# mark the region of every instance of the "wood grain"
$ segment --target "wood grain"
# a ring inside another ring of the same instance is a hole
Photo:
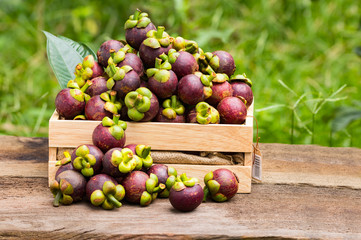
[[[237,194],[230,202],[224,203],[205,202],[194,211],[189,213],[180,213],[173,210],[167,199],[157,199],[153,204],[144,208],[124,203],[122,208],[111,211],[106,211],[90,206],[87,202],[56,208],[52,207],[52,196],[47,186],[48,147],[47,139],[0,136],[0,239],[171,239],[281,239],[361,239],[361,188],[358,188],[361,163],[361,149],[353,148],[330,148],[315,146],[276,144],[260,144],[264,162],[263,168],[264,184],[252,184],[252,194]],[[340,184],[337,180],[346,176],[351,177]],[[325,185],[325,179],[329,180],[331,184]]]

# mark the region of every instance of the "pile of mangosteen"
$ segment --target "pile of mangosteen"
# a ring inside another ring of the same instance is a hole
[[[100,206],[105,209],[121,207],[123,198],[128,202],[147,206],[158,197],[169,198],[173,207],[181,211],[191,211],[200,205],[202,201],[209,197],[218,202],[226,201],[235,195],[238,189],[238,178],[228,169],[219,169],[207,174],[204,179],[205,187],[201,187],[198,179],[187,177],[185,173],[178,175],[176,169],[160,164],[154,164],[151,155],[151,147],[140,144],[125,144],[126,140],[125,133],[128,121],[152,121],[176,123],[211,124],[244,124],[247,114],[247,108],[253,103],[252,82],[244,75],[234,75],[236,66],[233,57],[225,51],[204,52],[195,41],[185,39],[181,37],[170,37],[163,26],[156,27],[145,12],[138,10],[125,23],[125,40],[108,40],[102,44],[97,52],[97,62],[91,54],[75,67],[75,78],[69,81],[66,88],[59,92],[55,100],[56,109],[60,117],[67,120],[96,120],[102,122],[94,129],[92,137],[93,145],[80,145],[71,154],[65,151],[63,159],[57,162],[59,168],[50,188],[55,197],[53,205],[58,207],[60,203],[65,205],[85,199],[95,206]]]

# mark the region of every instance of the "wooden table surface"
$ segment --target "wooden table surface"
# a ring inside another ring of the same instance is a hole
[[[158,199],[148,207],[142,207],[125,204],[119,209],[108,211],[93,207],[85,202],[68,206],[52,207],[52,195],[48,189],[47,178],[48,147],[46,138],[30,138],[6,136],[0,136],[0,239],[119,239],[236,239],[243,238],[247,239],[262,238],[272,239],[285,238],[361,239],[361,149],[353,148],[331,148],[315,146],[275,144],[261,144],[263,159],[263,174],[264,182],[260,184],[252,184],[252,194],[238,194],[230,201],[226,203],[206,202],[194,211],[189,213],[180,213],[173,210],[167,199]]]

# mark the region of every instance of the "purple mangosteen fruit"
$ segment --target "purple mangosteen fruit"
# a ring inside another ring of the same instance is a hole
[[[102,67],[95,60],[93,56],[94,55],[89,55],[84,58],[82,63],[80,63],[76,66],[74,74],[75,74],[75,78],[74,80],[81,88],[86,82],[86,81],[103,75],[104,71]]]
[[[134,91],[128,93],[126,96],[124,101],[128,111],[127,113],[129,118],[134,121],[140,121],[144,122],[147,121],[151,121],[155,117],[159,110],[159,103],[156,95],[152,93],[149,89],[142,87]]]
[[[160,108],[158,113],[156,117],[156,121],[159,122],[168,122],[179,123],[183,123],[185,122],[184,111],[185,113],[185,108],[180,101],[176,95],[173,95],[171,98],[164,100],[161,108]]]
[[[139,51],[139,55],[143,63],[146,68],[151,68],[155,66],[155,62],[156,58],[163,54],[163,53],[168,54],[168,52],[171,48],[172,47],[171,40],[169,36],[164,30],[165,28],[162,26],[158,26],[158,30],[150,30],[147,34],[147,39],[144,40],[140,46]]]
[[[77,116],[83,114],[86,103],[90,98],[90,96],[84,93],[89,86],[91,85],[91,81],[87,81],[87,82],[81,89],[79,86],[74,80],[70,80],[67,85],[67,88],[61,90],[57,95],[55,101],[56,111],[58,112],[59,116],[69,120],[73,119]]]
[[[123,177],[128,173],[134,170],[141,170],[143,166],[143,163],[141,159],[135,154],[133,154],[132,150],[128,148],[122,148],[120,151],[119,148],[115,148],[114,150],[110,149],[106,154],[103,159],[103,172],[112,176],[116,178]]]
[[[138,50],[141,44],[147,37],[147,32],[151,30],[156,30],[156,28],[149,18],[147,13],[143,12],[141,12],[138,8],[135,13],[129,17],[129,18],[126,22],[124,27],[126,31],[125,36],[127,43],[135,49]]]
[[[50,189],[54,196],[53,206],[58,207],[60,203],[66,205],[72,204],[73,202],[77,202],[82,200],[85,193],[86,180],[84,176],[78,172],[73,170],[68,170],[59,174],[55,179],[50,185]]]
[[[215,51],[211,54],[205,54],[210,66],[212,67],[215,72],[220,73],[224,73],[228,75],[228,77],[232,76],[235,71],[236,68],[234,60],[231,54],[225,51],[220,50],[216,51]]]
[[[143,64],[139,56],[134,53],[127,53],[125,56],[124,60],[123,60],[116,65],[119,67],[121,67],[125,65],[131,66],[134,71],[141,77],[144,75],[144,69]]]
[[[107,87],[107,78],[100,76],[92,79],[91,78],[91,83],[92,83],[89,87],[85,92],[86,93],[90,95],[91,97],[102,94],[103,93],[108,91],[109,90]]]
[[[209,124],[217,124],[220,122],[220,118],[219,113],[214,107],[205,102],[200,102],[188,113],[187,118],[187,122],[190,123]]]
[[[217,107],[218,103],[224,98],[232,96],[233,90],[231,85],[228,81],[228,76],[225,74],[216,74],[216,77],[213,79],[212,84],[213,82],[212,90],[212,94],[206,101],[210,104],[215,107]]]
[[[72,152],[71,157],[72,164],[75,170],[79,171],[83,175],[86,177],[90,177],[97,174],[101,172],[102,164],[102,159],[104,155],[102,151],[97,147],[93,145],[81,145],[79,146]]]
[[[118,51],[120,49],[124,47],[124,45],[121,41],[115,40],[108,40],[103,43],[102,44],[97,52],[97,55],[99,63],[105,68],[108,66],[108,60],[110,56],[110,50],[113,49],[114,51]]]
[[[158,184],[158,177],[154,174],[150,174],[150,176],[144,172],[140,171],[133,171],[126,176],[122,182],[126,193],[125,196],[125,200],[131,203],[136,203],[142,206],[146,206],[150,204],[156,198],[158,193],[166,187],[163,183]]]
[[[108,117],[104,117],[101,122],[94,130],[92,134],[92,140],[93,144],[99,148],[104,152],[107,152],[109,149],[118,147],[121,148],[124,146],[126,138],[125,131],[127,127],[127,123],[123,121],[119,120],[120,115],[114,115],[112,120]]]
[[[236,97],[227,97],[223,99],[222,99],[220,103],[218,104],[217,109],[220,115],[221,121],[221,123],[226,124],[242,124],[244,123],[247,116],[247,110],[246,106],[242,100],[240,98]]]
[[[179,36],[175,38],[173,38],[172,46],[175,50],[179,52],[183,51],[193,54],[199,53],[199,48],[198,43],[192,40],[188,40]]]
[[[181,79],[180,80],[178,84],[178,96],[182,102],[183,102],[190,105],[194,105],[198,103],[199,102],[203,101],[212,95],[212,81],[215,76],[213,75],[206,75],[199,72],[195,72],[194,74],[190,74],[185,76]]]
[[[55,179],[61,173],[68,170],[74,170],[74,168],[71,162],[71,156],[69,152],[67,151],[66,151],[62,154],[64,154],[64,158],[56,162],[55,166],[59,166],[59,167],[56,172],[55,177]]]
[[[175,180],[177,176],[177,171],[172,167],[168,167],[167,165],[161,164],[154,164],[148,169],[147,174],[150,175],[151,173],[156,175],[158,178],[159,183],[165,184],[166,188],[157,195],[160,197],[165,198],[169,197],[169,190],[171,189],[175,182]]]
[[[118,153],[113,153],[116,151],[116,150],[120,152],[122,149],[123,148],[113,148],[109,150],[104,154],[102,162],[102,173],[106,174],[116,179],[122,179],[125,175],[120,172],[119,171],[118,166],[115,164],[113,164]]]
[[[155,66],[154,68],[150,68],[146,71],[148,78],[148,87],[157,97],[162,98],[167,98],[172,96],[176,92],[178,81],[176,74],[171,70],[172,67],[168,61],[168,57],[163,54],[159,57],[163,58],[156,58]]]
[[[124,98],[126,94],[139,88],[140,84],[140,78],[138,74],[134,71],[133,70],[131,66],[125,65],[121,67],[117,67],[112,57],[110,57],[108,67],[106,68],[106,72],[110,78],[108,79],[107,84],[108,89],[112,89],[116,91],[118,95],[118,97],[124,100]]]
[[[237,193],[238,189],[239,181],[236,175],[231,171],[227,169],[221,168],[214,171],[209,172],[204,178],[205,185],[204,190],[205,195],[204,200],[209,196],[216,202],[223,202],[228,200],[232,198]]]
[[[198,71],[198,64],[193,55],[188,52],[184,51],[180,51],[178,52],[174,49],[172,49],[168,51],[169,61],[170,62],[172,71],[177,75],[178,79],[180,79],[185,76],[189,74],[193,74],[194,72]]]
[[[151,156],[151,147],[143,144],[129,144],[124,147],[130,149],[133,153],[135,155],[140,158],[140,159],[142,163],[142,168],[140,169],[147,169],[152,166],[153,162],[153,158]],[[136,170],[140,170],[138,167]]]
[[[109,91],[103,93],[99,95],[94,96],[86,103],[85,110],[85,115],[88,120],[96,120],[100,121],[105,117],[111,117],[116,114],[121,110],[122,106],[120,102],[116,100],[116,96],[117,92],[115,91]]]
[[[176,209],[180,211],[187,212],[191,211],[197,208],[202,202],[204,197],[204,193],[202,187],[201,187],[197,178],[188,178],[184,173],[180,176],[179,176],[171,189],[169,195],[169,200],[172,206]]]
[[[242,97],[245,101],[246,106],[247,108],[252,105],[253,101],[253,93],[251,87],[252,87],[252,83],[251,80],[246,77],[244,73],[243,75],[239,75],[233,76],[230,80],[233,91],[233,96],[236,97]]]
[[[116,180],[110,176],[105,174],[98,174],[89,179],[86,185],[86,196],[93,206],[100,206],[104,209],[109,210],[113,209],[114,207],[118,208],[122,206],[121,201],[125,195],[125,191],[122,185],[118,184]]]

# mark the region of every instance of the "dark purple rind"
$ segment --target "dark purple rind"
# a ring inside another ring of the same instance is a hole
[[[186,122],[189,123],[198,123],[197,120],[197,113],[195,109],[195,107],[191,109],[187,114]]]
[[[107,81],[107,78],[100,76],[92,79],[91,80],[92,84],[89,86],[85,92],[86,93],[92,97],[98,95],[99,95],[104,92],[108,91],[108,89],[106,85]]]
[[[97,190],[102,190],[103,186],[106,181],[110,181],[116,185],[118,185],[118,182],[112,177],[108,175],[104,174],[98,174],[90,178],[86,185],[86,198],[89,202],[92,193]]]
[[[153,23],[149,23],[145,28],[141,28],[133,27],[135,28],[126,29],[125,34],[126,42],[132,47],[137,50],[139,49],[141,44],[147,37],[146,35],[148,31],[152,30],[156,30],[156,28],[154,24]]]
[[[169,80],[165,82],[161,82],[157,81],[154,77],[150,77],[148,80],[148,87],[157,97],[165,99],[171,97],[176,92],[178,83],[178,79],[175,73],[171,70],[170,71],[170,76]]]
[[[187,75],[181,79],[180,80],[178,84],[178,96],[182,102],[190,105],[194,105],[200,102],[205,100],[204,90],[204,86],[201,81],[200,78],[193,74],[188,74],[190,75]]]
[[[96,146],[88,144],[85,145],[89,148],[89,153],[95,157],[96,158],[96,162],[93,166],[94,174],[95,175],[101,172],[102,168],[102,159],[104,155],[104,153]],[[71,162],[73,163],[76,157],[76,151],[79,146],[72,152],[71,157]],[[78,170],[74,168],[74,170],[81,172],[80,171],[82,170]]]
[[[104,127],[101,123],[94,129],[92,136],[92,140],[93,144],[99,148],[104,152],[106,152],[112,148],[118,148],[116,147],[122,148],[124,145],[126,140],[126,136],[124,132],[124,137],[119,140],[115,139],[111,134],[108,127]]]
[[[174,119],[169,119],[162,114],[162,112],[164,108],[160,107],[158,112],[155,118],[155,119],[157,122],[161,122],[178,123],[184,123],[186,122],[185,119],[184,115],[176,115],[176,118]]]
[[[199,67],[197,62],[193,56],[193,55],[189,53],[184,51],[180,51],[177,59],[172,65],[172,69],[179,79],[189,74],[193,74],[194,72],[198,71]]]
[[[180,211],[187,212],[191,211],[195,209],[202,203],[204,195],[202,187],[198,184],[197,184],[192,187],[187,187],[184,189],[180,191],[175,191],[173,187],[170,191],[169,200],[172,206],[176,209]]]
[[[94,62],[94,65],[92,69],[93,73],[91,77],[91,78],[95,78],[103,75],[104,71],[102,67],[98,62]]]
[[[151,103],[150,109],[146,112],[145,111],[144,116],[141,122],[145,122],[150,121],[155,118],[159,110],[159,102],[157,96],[154,94],[152,94]]]
[[[242,97],[246,100],[246,104],[247,108],[253,103],[253,93],[251,87],[247,84],[243,82],[231,82],[231,85],[233,89],[233,96],[236,97]]]
[[[115,81],[115,85],[113,87],[113,91],[114,89],[117,93],[118,97],[124,100],[126,94],[132,91],[134,91],[138,88],[140,87],[140,78],[138,74],[134,71],[132,70],[125,74],[125,75],[123,79],[121,80]]]
[[[106,41],[102,44],[97,52],[98,61],[101,66],[105,68],[106,67],[108,66],[108,60],[110,56],[110,50],[113,49],[116,51],[117,51],[123,47],[124,47],[124,44],[119,41],[115,40],[110,40]]]
[[[214,171],[213,172],[213,180],[216,180],[220,185],[220,187],[218,193],[220,193],[226,196],[228,200],[232,198],[237,193],[238,189],[238,181],[234,173],[227,169],[218,169]]]
[[[72,197],[74,203],[82,200],[85,194],[86,180],[84,176],[78,172],[73,170],[69,170],[61,173],[55,178],[58,183],[60,183],[60,180],[63,179],[67,181],[73,188],[73,193],[68,196]]]
[[[61,117],[63,117],[68,120],[71,120],[78,115],[79,115],[83,114],[85,106],[85,101],[81,102],[73,98],[70,93],[70,89],[69,88],[65,88],[60,91],[57,95],[55,101],[56,110],[60,116]],[[80,95],[81,90],[78,90]]]
[[[151,173],[155,174],[158,178],[158,182],[161,183],[165,184],[169,176],[168,173],[168,166],[167,166],[163,164],[154,164],[147,170],[147,174],[150,175]]]
[[[140,200],[143,192],[146,191],[146,182],[149,177],[147,174],[141,171],[133,171],[126,176],[121,183],[125,190],[125,200],[132,203],[140,203]]]
[[[225,98],[218,104],[217,109],[220,115],[221,123],[226,124],[243,124],[247,116],[247,110],[246,106],[243,102],[242,100],[237,97],[229,97]]]
[[[96,120],[100,121],[105,117],[107,117],[112,118],[113,114],[110,112],[104,109],[104,107],[105,101],[102,100],[99,95],[97,95],[92,97],[91,97],[89,101],[86,103],[85,108],[85,115],[88,120]]]
[[[212,94],[208,99],[207,97],[206,102],[215,107],[217,107],[218,103],[223,99],[227,97],[231,97],[233,92],[233,91],[232,87],[230,83],[226,81],[227,82],[219,83],[215,83],[214,81],[212,88]]]
[[[68,163],[64,165],[61,165],[56,172],[55,176],[55,180],[59,174],[65,171],[70,170],[75,170],[71,162]]]
[[[215,51],[211,54],[218,56],[219,60],[219,66],[217,69],[213,69],[218,73],[224,73],[231,77],[235,71],[236,68],[234,60],[232,56],[232,55],[225,51],[219,50],[217,51]]]
[[[141,77],[144,75],[144,67],[142,62],[140,58],[136,54],[132,53],[128,53],[125,55],[125,59],[119,63],[118,64],[118,65],[116,66],[121,67],[125,65],[131,66],[136,73]]]
[[[113,148],[111,149],[105,153],[102,162],[102,166],[103,168],[102,173],[109,175],[117,179],[117,178],[121,178],[125,176],[126,175],[120,172],[118,167],[113,165],[111,162],[112,153],[116,150],[122,151],[122,148]]]
[[[172,46],[171,44],[167,47],[166,48],[162,47],[154,49],[145,45],[142,43],[140,46],[139,51],[139,55],[143,63],[145,68],[151,68],[155,66],[155,59],[161,55],[163,53],[168,54],[168,52],[171,48]]]

